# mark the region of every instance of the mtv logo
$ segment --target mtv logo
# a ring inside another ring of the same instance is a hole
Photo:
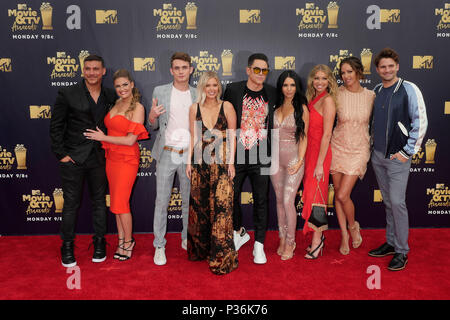
[[[450,9],[450,3],[445,3],[445,9]]]
[[[432,69],[433,67],[433,56],[413,56],[413,69]]]
[[[41,193],[41,191],[39,190],[32,190],[32,194],[33,196],[36,195],[40,195]]]
[[[253,197],[251,192],[241,192],[241,204],[253,204]]]
[[[374,202],[382,202],[383,200],[382,195],[380,190],[374,190]]]
[[[252,10],[240,10],[240,23],[260,23],[261,21],[260,10],[256,9]]]
[[[349,55],[349,54],[348,50],[339,50],[339,55],[343,57],[348,57]]]
[[[442,184],[436,184],[436,189],[444,189],[445,188],[445,184],[441,183]]]
[[[117,10],[96,10],[96,23],[99,24],[117,24],[118,22],[117,14]]]
[[[5,72],[12,72],[12,68],[11,59],[9,58],[0,58],[0,71]]]
[[[450,101],[446,101],[445,103],[444,114],[450,114]]]
[[[200,51],[199,54],[200,57],[208,57],[208,51]]]
[[[147,58],[134,58],[134,71],[155,71],[155,59],[151,57]]]
[[[305,6],[306,9],[314,9],[315,6],[314,3],[306,3]]]
[[[383,22],[388,22],[399,23],[400,21],[400,9],[381,9],[380,16],[380,22],[385,23]]]
[[[295,57],[293,56],[285,56],[287,57],[276,56],[274,65],[276,70],[294,70],[295,68]]]
[[[30,118],[33,119],[47,119],[51,118],[51,114],[50,107],[49,105],[44,105],[40,106],[34,105],[30,105]]]
[[[56,54],[57,58],[65,58],[66,57],[66,53],[64,52],[57,52]]]
[[[19,10],[26,10],[27,8],[27,4],[19,4],[17,5],[18,9]]]
[[[171,10],[172,8],[172,4],[163,4],[163,10]]]

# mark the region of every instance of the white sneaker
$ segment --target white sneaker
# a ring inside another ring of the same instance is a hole
[[[250,236],[249,235],[243,227],[241,233],[234,231],[234,232],[233,238],[235,246],[235,250],[238,251],[242,245],[243,245],[250,240]]]
[[[253,252],[254,259],[254,263],[257,264],[265,264],[267,261],[266,256],[264,252],[264,245],[261,243],[255,240]]]
[[[181,245],[182,249],[187,250],[187,239],[183,239],[185,240],[182,240]]]
[[[159,248],[159,247],[155,249],[154,262],[157,265],[165,265],[167,261],[166,259],[165,252],[165,248]]]

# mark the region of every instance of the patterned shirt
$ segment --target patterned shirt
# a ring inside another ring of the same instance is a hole
[[[244,146],[245,150],[250,150],[256,145],[258,145],[260,140],[267,138],[268,131],[267,128],[266,120],[268,113],[268,98],[263,90],[256,92],[250,90],[247,87],[244,96],[242,106],[242,114],[240,128],[239,142]]]

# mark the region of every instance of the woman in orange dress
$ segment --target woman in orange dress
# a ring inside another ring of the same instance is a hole
[[[355,208],[350,196],[358,177],[362,179],[366,171],[368,161],[370,157],[370,146],[369,121],[372,111],[375,95],[373,91],[362,87],[359,80],[363,78],[363,66],[358,57],[349,57],[341,60],[339,72],[344,84],[339,88],[337,96],[339,107],[337,111],[337,125],[332,135],[331,146],[333,155],[330,172],[332,174],[335,192],[335,207],[342,235],[340,249],[340,254],[347,255],[350,250],[348,242],[351,234],[353,248],[358,248],[362,242],[359,223],[355,219]]]
[[[106,136],[97,126],[97,130],[86,129],[85,136],[90,139],[102,142],[106,158],[106,172],[109,184],[111,204],[110,211],[116,215],[118,235],[118,248],[113,258],[123,261],[130,259],[136,243],[132,235],[132,219],[130,207],[130,197],[133,185],[138,171],[140,156],[140,151],[137,140],[148,138],[148,133],[143,125],[145,118],[145,109],[139,101],[140,97],[138,89],[134,86],[134,82],[127,70],[121,69],[113,75],[114,86],[119,98],[105,117],[104,122],[108,131]]]
[[[302,213],[302,217],[306,220],[303,229],[303,233],[314,232],[311,245],[307,250],[306,259],[316,259],[323,249],[325,237],[323,235],[323,229],[317,228],[310,223],[308,223],[313,203],[318,203],[327,204],[328,192],[329,171],[331,162],[331,153],[330,142],[336,111],[336,101],[337,83],[329,67],[325,65],[317,65],[311,71],[308,77],[306,95],[309,102],[308,106],[309,112],[308,144],[305,156],[305,166],[303,199],[304,205]],[[323,199],[317,191],[319,185]]]

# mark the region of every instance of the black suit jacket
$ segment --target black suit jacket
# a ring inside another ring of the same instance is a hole
[[[99,142],[87,139],[83,134],[87,129],[95,129],[98,125],[105,133],[104,118],[108,111],[115,103],[117,96],[114,90],[102,87],[102,93],[105,97],[107,107],[103,111],[96,114],[91,110],[83,80],[72,86],[60,89],[53,107],[50,125],[50,130],[51,148],[53,152],[59,160],[68,155],[78,164],[82,164],[86,160],[93,148],[97,148],[100,152],[104,153]]]
[[[228,101],[233,105],[236,112],[237,118],[237,128],[239,129],[241,124],[242,110],[242,106],[244,94],[247,82],[246,80],[229,84],[228,84],[223,95],[223,100]],[[266,118],[266,122],[268,130],[268,156],[270,156],[271,150],[271,129],[273,129],[273,119],[275,107],[277,100],[277,93],[276,88],[268,84],[264,83],[263,87],[267,96],[268,100],[268,117]]]

